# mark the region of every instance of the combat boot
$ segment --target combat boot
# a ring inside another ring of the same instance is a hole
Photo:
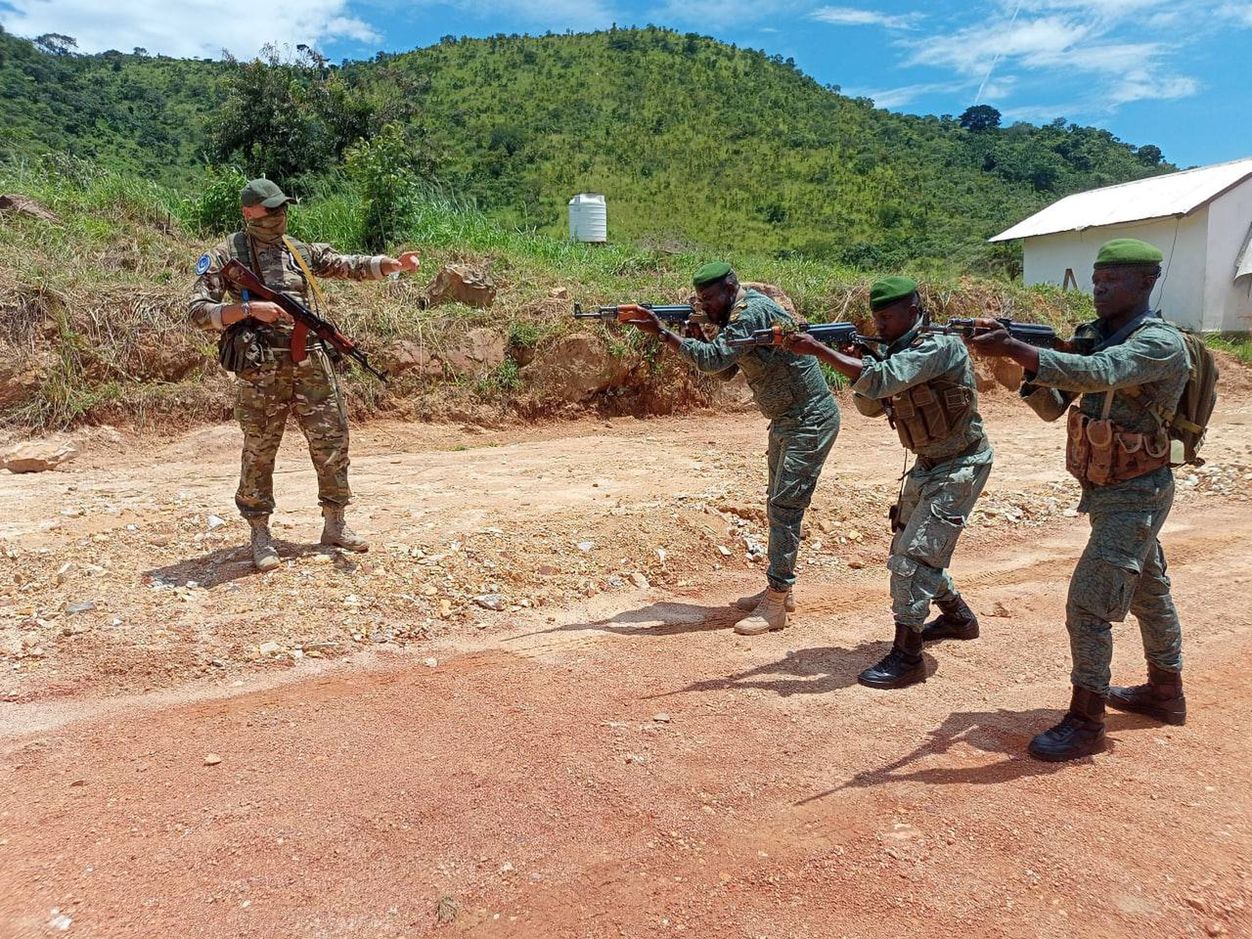
[[[743,612],[753,613],[766,598],[767,590],[762,590],[761,592],[740,598],[732,602],[733,607]],[[796,608],[793,590],[788,589],[785,602],[785,608],[788,613],[794,612]]]
[[[251,529],[251,547],[254,566],[258,571],[269,571],[279,566],[280,559],[271,537],[268,524],[268,516],[247,518]]]
[[[922,633],[908,626],[896,623],[893,645],[888,655],[875,665],[859,673],[858,682],[872,688],[889,689],[900,688],[926,680],[925,663],[922,654]]]
[[[958,595],[951,599],[936,602],[941,614],[926,623],[922,631],[923,642],[946,639],[971,640],[979,637],[979,624],[976,616],[961,596]]]
[[[1069,711],[1058,725],[1034,737],[1028,747],[1030,755],[1039,760],[1050,762],[1058,762],[1079,759],[1105,750],[1105,696],[1074,686]]]
[[[1181,673],[1162,669],[1148,662],[1148,683],[1129,687],[1110,687],[1107,705],[1118,710],[1143,714],[1167,724],[1180,725],[1185,724],[1186,706],[1182,683]]]
[[[346,525],[343,506],[333,505],[325,505],[322,509],[325,521],[320,543],[324,545],[333,546],[356,552],[364,552],[368,551],[369,546],[367,541],[356,533]]]
[[[750,616],[735,624],[734,630],[737,634],[749,636],[758,635],[771,631],[782,630],[787,624],[786,602],[787,592],[767,587],[764,597]]]

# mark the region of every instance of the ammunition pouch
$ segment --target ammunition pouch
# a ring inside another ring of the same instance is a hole
[[[1152,433],[1130,432],[1107,418],[1095,419],[1083,414],[1077,406],[1071,406],[1068,417],[1067,434],[1066,469],[1080,481],[1100,486],[1122,482],[1145,475],[1168,464],[1170,453],[1170,438],[1162,429]]]
[[[233,324],[220,334],[218,348],[218,359],[223,368],[237,375],[245,371],[258,368],[265,363],[273,360],[268,333],[256,323],[245,319]]]
[[[893,423],[903,445],[914,452],[950,437],[958,424],[973,407],[974,391],[967,386],[943,380],[934,380],[913,386],[894,396],[890,400]]]

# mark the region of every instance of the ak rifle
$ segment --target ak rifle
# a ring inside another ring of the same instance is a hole
[[[728,346],[739,349],[780,346],[788,336],[804,333],[816,340],[830,346],[843,346],[854,345],[868,348],[872,345],[880,344],[882,340],[860,334],[854,324],[843,322],[834,323],[806,324],[802,322],[792,327],[777,324],[769,328],[754,331],[750,336],[727,340]]]
[[[238,289],[245,300],[259,300],[275,303],[295,321],[297,334],[302,327],[330,347],[332,358],[337,359],[345,355],[350,357],[363,369],[385,383],[388,376],[371,365],[366,354],[350,339],[341,333],[332,322],[320,316],[289,295],[269,288],[254,272],[237,259],[233,258],[221,268],[220,275]],[[297,341],[293,335],[293,344]]]
[[[638,305],[652,312],[664,323],[670,325],[684,324],[695,311],[690,304],[658,305],[644,303]],[[606,323],[620,323],[619,314],[620,306],[603,306],[584,310],[579,304],[574,303],[574,319],[598,319]]]

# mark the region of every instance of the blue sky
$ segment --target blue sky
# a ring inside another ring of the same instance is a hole
[[[1010,121],[1046,122],[1056,118],[1104,127],[1127,142],[1160,145],[1168,160],[1187,166],[1252,156],[1252,0],[973,0],[969,2],[888,2],[839,4],[810,0],[413,0],[201,0],[159,4],[149,0],[0,0],[0,25],[20,36],[59,32],[76,37],[83,52],[142,47],[155,54],[218,57],[224,47],[239,57],[251,56],[262,42],[314,44],[333,59],[372,57],[378,50],[403,51],[436,42],[441,36],[596,29],[649,23],[699,33],[794,59],[804,72],[849,94],[872,97],[879,106],[910,113],[957,114],[974,102],[993,105]]]

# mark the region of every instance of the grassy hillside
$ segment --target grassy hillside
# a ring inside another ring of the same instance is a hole
[[[425,50],[333,66],[308,51],[291,61],[274,55],[261,63],[178,61],[139,54],[51,55],[9,35],[0,37],[0,155],[27,157],[41,151],[66,152],[172,184],[186,185],[204,160],[234,163],[250,174],[266,170],[306,193],[335,183],[341,160],[357,137],[373,137],[388,122],[399,122],[417,159],[411,169],[479,207],[500,226],[562,233],[568,196],[587,189],[608,195],[611,237],[675,251],[695,247],[783,257],[800,255],[874,270],[923,262],[958,270],[1007,269],[1012,249],[985,246],[984,238],[1064,193],[1160,172],[1159,150],[1125,145],[1107,132],[1063,123],[966,130],[955,119],[896,115],[823,87],[784,60],[688,34],[647,28],[574,35],[445,41]],[[263,147],[249,145],[260,133],[270,135]]]
[[[230,378],[217,366],[212,337],[190,330],[185,315],[196,257],[217,237],[196,230],[206,194],[191,197],[166,187],[113,172],[87,173],[80,164],[71,176],[49,169],[0,169],[0,190],[34,196],[59,214],[60,222],[6,214],[0,235],[0,428],[48,430],[92,421],[172,428],[230,417]],[[354,371],[344,378],[350,404],[357,416],[481,419],[556,413],[578,404],[528,363],[561,362],[561,342],[576,332],[589,332],[617,373],[610,386],[588,403],[611,412],[646,414],[708,404],[715,389],[639,333],[576,323],[570,315],[572,301],[593,304],[632,300],[681,301],[690,293],[689,276],[704,256],[621,246],[597,248],[502,228],[478,211],[427,196],[415,201],[397,243],[421,248],[425,261],[421,275],[396,282],[327,284],[335,320],[383,364],[395,342],[410,342],[438,354],[477,328],[503,338],[508,354],[489,370],[466,374],[405,372],[386,388]],[[1006,311],[1020,319],[1072,324],[1090,314],[1089,300],[1082,295],[948,275],[923,280],[923,295],[937,317]],[[743,278],[773,282],[789,292],[802,314],[813,321],[864,317],[870,275],[822,262],[730,254]],[[293,229],[298,236],[357,250],[359,199],[338,193],[305,202],[293,211]],[[424,309],[419,299],[442,263],[464,261],[488,270],[500,290],[489,311],[453,304]]]

